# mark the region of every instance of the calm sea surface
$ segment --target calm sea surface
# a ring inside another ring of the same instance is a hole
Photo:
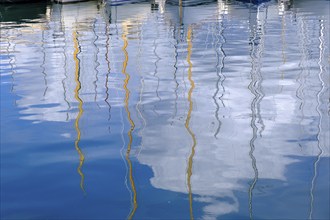
[[[149,1],[132,4],[91,1],[72,4],[34,3],[19,5],[0,5],[1,35],[0,45],[1,111],[1,219],[63,219],[323,219],[330,219],[329,146],[329,83],[329,26],[330,0],[316,0],[270,1],[259,4],[250,4],[245,1],[187,1],[182,8],[177,1],[157,0],[153,5]]]

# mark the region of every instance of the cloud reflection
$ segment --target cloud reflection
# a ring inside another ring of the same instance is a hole
[[[329,139],[328,114],[326,109],[328,84],[326,62],[329,14],[326,20],[309,20],[304,13],[296,13],[295,20],[280,10],[291,10],[281,5],[284,1],[253,6],[239,3],[235,1],[220,1],[198,6],[180,7],[160,1],[159,11],[150,12],[150,5],[146,3],[117,6],[101,5],[99,10],[94,2],[53,6],[48,28],[23,27],[16,32],[12,30],[1,30],[9,44],[7,51],[13,79],[13,93],[18,96],[17,104],[20,119],[36,122],[73,122],[76,133],[74,145],[79,155],[78,173],[81,177],[81,188],[84,189],[84,177],[82,170],[84,155],[80,148],[81,134],[88,129],[80,124],[83,117],[98,124],[112,126],[114,134],[123,135],[117,128],[118,109],[126,114],[128,125],[125,160],[132,198],[128,219],[137,216],[137,189],[133,177],[133,158],[136,149],[138,162],[151,168],[153,175],[150,179],[151,187],[185,194],[189,204],[190,219],[197,218],[201,206],[202,218],[215,219],[227,214],[241,212],[250,214],[250,218],[257,217],[255,201],[260,194],[258,188],[259,180],[275,180],[285,182],[290,178],[288,167],[300,161],[302,157],[314,157],[313,176],[310,180],[310,218],[313,217],[315,187],[321,158],[329,157],[329,147],[325,145]],[[90,161],[113,159],[115,150],[104,149],[99,153],[89,153]],[[44,154],[52,162],[72,162],[69,157],[50,154]],[[101,130],[93,127],[88,135],[96,137]],[[243,193],[250,201],[239,200],[237,192]],[[96,114],[91,104],[97,104],[101,114]],[[69,139],[71,133],[58,134]],[[139,63],[134,64],[136,56]],[[314,39],[319,40],[317,47]],[[41,164],[47,163],[40,159]]]

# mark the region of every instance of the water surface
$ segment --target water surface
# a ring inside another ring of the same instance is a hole
[[[0,5],[1,21],[1,219],[328,219],[330,215],[329,162],[329,4],[328,0],[267,1],[261,4],[250,4],[243,1],[214,1],[187,3],[184,7],[174,1],[159,0],[152,4],[146,1],[130,4],[112,4],[108,2],[91,1],[72,4],[37,3],[26,5]]]

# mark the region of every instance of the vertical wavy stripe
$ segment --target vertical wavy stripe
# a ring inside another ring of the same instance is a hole
[[[42,72],[44,80],[45,88],[43,94],[44,99],[47,93],[48,87],[48,83],[46,70],[45,66],[46,60],[45,43],[45,38],[44,34],[45,35],[44,31],[42,31],[42,45],[41,43],[42,51],[42,55],[43,53],[42,59],[42,63],[40,67],[42,68]]]
[[[81,177],[80,186],[84,193],[85,193],[84,184],[84,175],[82,171],[82,167],[85,159],[84,160],[84,155],[79,146],[79,144],[81,137],[81,133],[79,125],[80,118],[82,117],[83,111],[83,102],[81,98],[79,96],[79,92],[81,88],[81,84],[79,80],[80,76],[80,61],[78,57],[78,55],[80,52],[80,48],[76,31],[73,32],[74,51],[73,56],[75,63],[75,77],[76,87],[74,91],[75,96],[74,96],[78,103],[78,114],[76,118],[75,123],[74,125],[77,133],[77,136],[75,142],[75,148],[79,155],[79,165],[77,169],[78,173]]]
[[[127,66],[129,57],[126,49],[128,45],[127,35],[127,31],[124,27],[124,32],[122,35],[122,39],[124,43],[122,50],[124,53],[125,58],[123,64],[122,72],[125,76],[124,84],[123,87],[125,91],[125,99],[124,101],[125,105],[125,109],[127,113],[127,118],[130,124],[130,130],[128,131],[128,135],[129,141],[127,147],[126,156],[125,156],[129,169],[129,178],[133,195],[133,199],[132,204],[133,206],[129,214],[128,219],[132,219],[136,211],[137,207],[137,196],[134,179],[133,178],[133,170],[132,163],[130,159],[130,155],[132,144],[133,139],[132,132],[134,131],[135,125],[131,117],[131,115],[129,109],[129,104],[130,92],[128,88],[128,84],[130,79],[130,76],[126,71]],[[124,24],[122,25],[125,27]]]
[[[321,127],[322,119],[322,113],[320,109],[321,101],[321,96],[325,87],[325,84],[322,78],[323,70],[322,60],[323,56],[324,46],[324,41],[323,36],[324,38],[324,32],[323,34],[324,29],[323,20],[320,20],[320,31],[319,42],[320,40],[319,49],[319,59],[318,63],[320,71],[319,72],[318,76],[321,84],[321,88],[319,92],[317,94],[317,104],[318,102],[316,109],[319,116],[318,130],[317,139],[317,145],[319,152],[314,163],[313,164],[313,168],[314,174],[312,180],[310,192],[310,198],[311,196],[310,203],[310,208],[309,219],[312,219],[313,215],[314,203],[314,198],[315,182],[317,178],[318,174],[318,165],[320,161],[321,157],[323,153],[323,147],[321,146],[320,135],[322,131],[322,125]]]
[[[109,39],[110,33],[108,33],[109,30],[108,23],[106,23],[106,28],[105,33],[107,38],[106,41],[106,50],[105,57],[107,64],[108,70],[106,74],[105,86],[106,90],[106,96],[104,100],[106,103],[108,107],[108,121],[110,121],[111,117],[111,108],[112,108],[109,102],[109,86],[108,88],[109,75],[111,70],[109,58]],[[108,129],[110,133],[111,130],[110,123]]]
[[[225,107],[222,98],[225,92],[225,87],[224,89],[223,83],[225,79],[225,77],[223,73],[224,65],[224,60],[226,56],[226,55],[223,49],[223,46],[226,41],[223,33],[225,29],[223,26],[222,20],[219,24],[221,25],[221,29],[219,30],[219,34],[221,38],[219,40],[217,33],[216,34],[217,42],[216,40],[215,48],[216,56],[217,60],[215,70],[216,68],[217,77],[216,86],[216,90],[212,98],[213,98],[214,102],[216,106],[215,116],[218,123],[217,129],[216,130],[214,134],[215,139],[216,138],[220,131],[222,123],[219,118],[219,113],[220,107],[218,102],[217,99],[220,99],[222,103],[223,107]],[[220,88],[219,87],[219,83],[221,84],[222,89],[222,93],[219,98],[218,96]],[[219,44],[220,40],[221,40],[221,43]],[[221,60],[220,58],[221,55]]]
[[[100,62],[98,60],[99,53],[99,49],[97,45],[97,40],[98,42],[99,37],[96,32],[95,30],[96,26],[96,19],[93,24],[93,30],[92,30],[95,37],[94,41],[93,42],[93,46],[95,47],[96,51],[95,55],[94,53],[94,59],[95,57],[94,63],[96,64],[94,68],[95,72],[95,80],[93,81],[94,87],[94,101],[99,108],[101,108],[100,107],[97,102],[98,88],[97,90],[98,76],[99,72],[98,69],[99,65],[100,67]]]
[[[196,140],[195,134],[193,132],[190,128],[190,123],[191,115],[193,108],[192,94],[195,87],[194,80],[193,82],[192,75],[192,66],[193,66],[191,61],[192,49],[192,28],[190,27],[188,28],[187,41],[188,46],[187,51],[188,51],[187,58],[188,59],[186,59],[189,65],[188,70],[188,79],[190,83],[190,88],[188,93],[188,97],[189,107],[187,117],[185,122],[185,126],[192,139],[193,143],[192,147],[191,148],[191,152],[188,159],[187,176],[188,195],[189,197],[190,219],[194,219],[193,214],[193,202],[192,193],[191,180],[193,163],[193,159],[195,154]]]
[[[154,41],[153,48],[154,48],[153,52],[156,57],[156,61],[154,62],[155,70],[154,74],[153,76],[158,79],[157,80],[156,95],[158,99],[158,102],[161,102],[162,101],[159,95],[159,91],[158,91],[159,89],[160,79],[158,75],[157,76],[158,72],[158,63],[161,59],[157,53],[157,48],[158,46],[156,42],[156,38]],[[154,107],[153,111],[154,111],[156,115],[159,115],[157,111],[156,110],[156,105],[157,105],[155,102],[153,109]],[[158,35],[157,33],[157,37],[158,39]]]
[[[173,32],[173,37],[175,40],[174,49],[175,55],[174,57],[175,61],[174,66],[175,70],[173,75],[173,79],[175,82],[175,88],[174,92],[175,94],[174,109],[174,113],[172,118],[174,119],[176,117],[177,113],[177,111],[178,93],[179,84],[177,79],[178,65],[178,48],[179,40],[176,39],[175,35],[176,35],[175,31],[175,27],[174,25]]]
[[[248,88],[251,92],[251,93],[254,97],[251,103],[251,120],[250,125],[252,129],[253,135],[249,143],[250,147],[249,155],[251,159],[252,164],[252,168],[254,172],[254,176],[249,188],[248,192],[249,214],[250,219],[253,219],[253,191],[258,179],[258,171],[256,163],[256,159],[254,155],[255,145],[255,140],[257,139],[257,135],[258,127],[256,126],[257,112],[257,104],[259,96],[256,86],[257,86],[258,82],[257,66],[258,62],[257,59],[256,54],[258,54],[256,50],[257,40],[257,31],[255,28],[251,28],[252,36],[250,40],[251,49],[250,53],[251,61],[251,81],[248,87]]]
[[[64,61],[63,64],[64,73],[64,77],[61,82],[62,84],[63,89],[63,93],[64,101],[66,102],[67,106],[66,121],[70,120],[69,119],[69,110],[71,109],[71,105],[67,98],[67,95],[66,82],[68,78],[67,73],[67,64],[66,47],[67,49],[66,39],[64,39],[63,52]],[[61,29],[65,28],[63,24],[64,23],[63,18],[62,16],[61,19]]]
[[[145,129],[147,125],[147,121],[145,117],[143,115],[141,109],[142,101],[144,90],[145,83],[144,82],[144,76],[141,74],[142,70],[141,61],[142,45],[141,36],[142,30],[139,30],[139,42],[137,60],[137,67],[138,73],[140,77],[141,89],[140,88],[139,100],[137,104],[136,105],[136,109],[139,115],[142,120],[142,127],[139,132],[139,134],[142,138],[144,130]],[[142,140],[141,138],[141,146],[137,154],[137,158],[144,146],[143,138]]]

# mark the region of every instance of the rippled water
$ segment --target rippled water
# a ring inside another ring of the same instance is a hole
[[[36,3],[25,5],[0,5],[1,21],[1,219],[226,219],[329,219],[329,61],[329,0],[268,1],[260,4],[250,4],[245,1],[183,1],[157,1],[131,4],[91,1],[72,4]]]

